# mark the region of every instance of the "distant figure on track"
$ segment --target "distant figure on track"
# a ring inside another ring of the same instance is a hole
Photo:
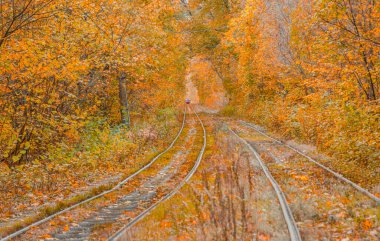
[[[190,104],[191,102],[189,98],[186,98],[185,101],[186,104]]]

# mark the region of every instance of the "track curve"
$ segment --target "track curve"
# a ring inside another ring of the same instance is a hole
[[[24,233],[33,228],[45,223],[50,220],[75,208],[79,206],[99,198],[117,190],[123,186],[123,185],[148,168],[154,163],[163,155],[169,151],[174,145],[178,139],[182,132],[184,128],[186,120],[186,108],[185,108],[181,127],[176,136],[169,146],[162,152],[156,156],[147,164],[138,170],[134,173],[123,180],[111,189],[103,192],[90,198],[84,200],[66,208],[45,218],[31,224],[11,234],[10,234],[5,237],[0,239],[0,241],[6,241],[16,237]]]
[[[340,180],[350,185],[354,188],[360,192],[364,194],[376,202],[377,205],[380,205],[380,198],[376,196],[370,192],[366,189],[362,187],[348,179],[343,176],[343,175],[336,172],[320,163],[311,157],[305,154],[301,151],[296,148],[281,141],[259,130],[253,125],[250,123],[244,121],[240,121],[242,124],[268,138],[279,144],[284,146],[292,150],[306,158],[311,162],[315,164],[326,171],[330,173]]]
[[[291,240],[292,241],[301,241],[302,239],[300,233],[293,216],[291,209],[290,209],[285,196],[279,185],[273,177],[270,172],[266,165],[264,163],[259,154],[252,145],[242,138],[234,131],[230,129],[229,129],[239,140],[245,144],[254,155],[258,161],[265,175],[270,182],[278,198],[283,214],[284,218],[286,222]]]
[[[195,164],[188,174],[187,175],[172,191],[155,203],[146,209],[144,211],[134,218],[127,224],[106,240],[109,241],[115,241],[122,237],[122,236],[126,230],[127,230],[142,219],[160,204],[167,200],[176,194],[182,187],[186,182],[188,182],[198,168],[201,162],[207,143],[207,141],[206,130],[202,121],[197,113],[193,110],[202,127],[203,131],[203,145],[200,152],[199,153]]]

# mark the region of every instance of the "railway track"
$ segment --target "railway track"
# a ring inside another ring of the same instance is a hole
[[[150,212],[160,204],[167,200],[177,193],[186,182],[188,182],[198,168],[201,162],[206,146],[207,140],[206,135],[206,131],[204,125],[202,121],[199,117],[197,113],[193,111],[194,112],[202,127],[203,131],[203,143],[202,148],[198,155],[195,165],[193,167],[187,175],[184,180],[179,183],[172,191],[155,203],[141,213],[133,219],[127,224],[119,230],[113,235],[106,240],[109,241],[115,241],[121,238],[125,232],[135,224],[146,216]]]
[[[319,167],[328,172],[340,180],[348,184],[358,191],[362,193],[367,196],[378,204],[379,206],[380,202],[380,198],[376,196],[370,192],[366,189],[346,178],[342,175],[334,171],[320,163],[318,161],[302,152],[296,148],[281,141],[277,139],[272,137],[256,128],[255,126],[250,123],[244,121],[240,121],[240,123],[241,123],[249,128],[266,137],[270,139],[276,143],[290,149],[290,150],[294,151]]]
[[[281,189],[281,188],[277,182],[273,177],[269,170],[260,156],[256,149],[244,139],[239,136],[236,132],[230,129],[230,130],[241,142],[245,144],[255,157],[259,163],[262,170],[269,181],[274,190],[276,194],[282,210],[282,212],[288,228],[289,234],[291,241],[302,241],[301,236],[291,210],[286,199],[285,195]]]
[[[139,220],[147,213],[145,209],[151,210],[157,205],[151,205],[147,208],[147,204],[153,203],[157,200],[162,202],[174,195],[185,182],[190,178],[197,168],[203,155],[204,147],[202,149],[197,159],[196,163],[186,177],[178,185],[168,182],[180,170],[175,166],[188,165],[185,160],[181,159],[181,155],[173,156],[173,160],[162,168],[157,175],[151,178],[141,178],[140,176],[149,171],[153,165],[157,166],[156,162],[164,157],[164,155],[170,152],[174,149],[178,148],[176,143],[182,134],[185,127],[187,113],[185,109],[183,117],[182,125],[177,135],[169,147],[159,154],[146,165],[127,178],[120,182],[113,188],[100,194],[85,200],[29,225],[26,227],[1,239],[3,241],[12,239],[21,240],[43,239],[48,240],[85,240],[94,238],[90,229],[106,224],[110,224],[116,221],[127,212],[140,212],[145,214],[134,217],[125,217],[124,223],[127,219],[129,223]],[[60,229],[52,235],[48,234],[40,235],[38,237],[22,236],[33,228],[34,232],[39,229],[45,229],[41,226],[48,226],[60,222],[62,217],[70,220],[71,213],[78,209],[82,209],[83,206],[91,208],[97,206],[97,210],[92,210],[91,217],[80,218],[81,221],[76,223],[71,220],[69,224]],[[156,189],[159,181],[168,183],[168,186],[173,186],[173,190],[166,195],[164,188],[160,187],[160,191]],[[133,191],[133,187],[127,187],[132,181],[135,183],[136,179],[140,179],[140,189]],[[107,198],[112,199],[118,198],[116,202],[107,200],[103,206],[98,204],[94,205],[93,203]],[[197,119],[200,123],[204,133],[204,145],[205,147],[205,130],[203,124],[195,112]],[[191,130],[185,140],[191,143]],[[124,193],[117,195],[116,194],[125,189]]]
[[[233,124],[233,134],[245,144],[258,161],[266,176],[276,192],[289,232],[290,240],[299,240],[303,238],[307,240],[337,239],[348,238],[362,240],[378,240],[373,236],[377,233],[376,225],[379,221],[376,215],[379,198],[363,188],[323,165],[298,149],[266,134],[250,123],[239,121],[238,124]],[[365,227],[364,222],[375,224]]]
[[[158,206],[176,194],[185,183],[189,181],[200,165],[206,145],[206,131],[202,121],[196,112],[189,107],[184,111],[182,125],[177,135],[169,146],[143,167],[111,189],[74,205],[28,226],[0,240],[3,241],[12,239],[19,240],[44,240],[48,241],[59,240],[75,241],[80,240],[101,240],[115,241],[121,239],[128,239],[128,230]],[[265,175],[264,181],[268,180],[274,191],[269,188],[274,204],[277,210],[276,195],[279,202],[278,217],[282,214],[285,222],[281,221],[285,236],[288,230],[290,240],[299,241],[303,239],[312,240],[321,240],[317,237],[326,237],[333,239],[331,235],[335,219],[334,212],[345,213],[342,217],[345,227],[357,232],[359,228],[350,218],[351,213],[368,211],[374,200],[378,206],[380,199],[368,191],[318,162],[298,149],[266,134],[250,123],[240,121],[229,130],[249,151],[255,158],[250,160],[251,165],[256,158],[255,166],[262,170]],[[313,218],[300,216],[299,203],[307,205],[315,205],[314,209],[305,211],[308,215],[317,215]],[[354,200],[349,206],[341,202],[342,198]],[[329,201],[333,202],[329,208],[323,208]],[[43,231],[47,227],[53,226],[57,227]],[[312,234],[308,234],[308,229],[313,229]],[[192,158],[188,157],[192,153],[196,154]],[[30,237],[25,233],[34,233]],[[284,159],[282,154],[289,154]],[[373,223],[378,223],[376,218]],[[302,180],[296,178],[307,178]],[[340,189],[344,185],[344,190]]]

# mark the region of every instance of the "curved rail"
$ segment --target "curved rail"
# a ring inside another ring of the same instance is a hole
[[[258,161],[264,173],[270,182],[272,186],[275,191],[281,206],[282,211],[286,222],[288,227],[289,234],[292,241],[302,241],[300,233],[296,224],[292,213],[289,207],[284,194],[276,181],[271,174],[269,170],[264,163],[258,153],[252,145],[242,138],[235,132],[233,130],[229,129],[233,134],[247,146],[254,155]]]
[[[370,192],[366,189],[346,178],[341,174],[338,173],[325,166],[317,161],[311,157],[305,154],[296,148],[281,141],[272,137],[265,133],[259,130],[254,126],[250,123],[243,121],[239,121],[242,123],[246,126],[265,136],[270,139],[294,151],[306,158],[311,162],[315,164],[323,169],[328,172],[332,174],[340,180],[343,181],[347,183],[357,190],[366,195],[373,200],[379,205],[380,203],[380,198],[376,196]]]
[[[195,164],[188,174],[187,175],[184,180],[182,180],[180,184],[169,193],[158,201],[146,209],[144,211],[134,218],[126,225],[117,231],[117,232],[107,239],[107,241],[115,241],[122,237],[122,236],[126,230],[127,230],[143,218],[148,214],[155,208],[160,204],[167,200],[177,193],[182,187],[186,182],[188,182],[195,172],[199,166],[203,156],[206,146],[207,140],[206,135],[206,131],[203,123],[196,112],[193,111],[197,117],[202,127],[203,131],[203,145],[201,150],[198,156]]]
[[[120,188],[127,182],[149,167],[160,157],[169,151],[173,146],[178,139],[184,128],[184,127],[186,120],[186,107],[183,116],[182,125],[175,138],[169,146],[162,152],[153,158],[150,162],[134,173],[126,178],[111,189],[103,192],[90,198],[86,199],[71,206],[51,215],[43,219],[33,223],[9,235],[5,237],[0,239],[0,241],[6,241],[12,238],[14,238],[29,230],[33,227],[35,227],[44,223],[50,220],[55,217],[73,209],[81,205],[101,197],[105,195],[115,191]]]

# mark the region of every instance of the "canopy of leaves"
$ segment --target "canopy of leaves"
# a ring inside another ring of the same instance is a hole
[[[131,110],[140,113],[150,111],[156,107],[164,107],[175,106],[183,88],[182,83],[185,61],[181,45],[181,36],[172,34],[168,29],[176,29],[175,13],[179,6],[170,2],[138,0],[134,1],[82,0],[71,1],[55,0],[5,0],[0,2],[1,6],[0,15],[0,110],[0,160],[11,166],[22,162],[31,160],[42,154],[49,145],[58,141],[72,141],[77,138],[76,133],[91,119],[97,117],[107,118],[110,123],[118,122],[120,118],[118,95],[118,77],[123,76],[126,81]]]

